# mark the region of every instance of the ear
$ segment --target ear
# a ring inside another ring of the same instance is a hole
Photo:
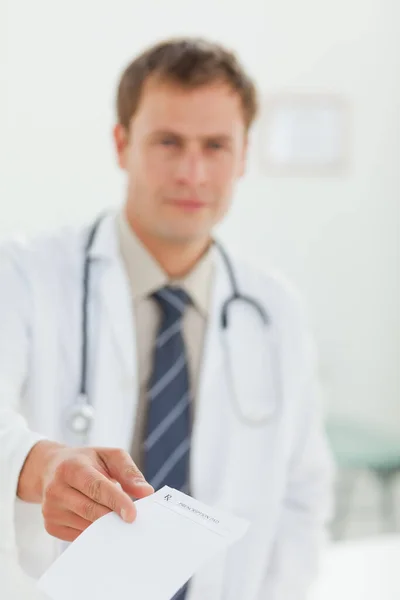
[[[113,136],[117,157],[118,164],[122,170],[126,170],[127,160],[128,132],[124,126],[119,123],[114,126],[113,131]]]
[[[246,133],[246,137],[245,137],[242,151],[242,155],[240,161],[238,171],[238,176],[239,178],[244,176],[246,169],[247,164],[248,144],[249,146],[248,140],[248,136]]]

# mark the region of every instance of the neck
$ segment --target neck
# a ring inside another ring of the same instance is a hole
[[[199,239],[194,241],[178,242],[157,238],[144,231],[135,220],[126,215],[129,225],[138,238],[165,272],[170,279],[178,279],[183,277],[192,270],[197,263],[209,248],[212,242],[210,237]]]

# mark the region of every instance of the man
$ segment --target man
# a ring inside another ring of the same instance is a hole
[[[314,376],[306,328],[295,296],[279,281],[232,259],[232,273],[213,241],[212,230],[229,209],[235,182],[244,174],[249,130],[258,110],[255,87],[234,56],[220,46],[202,40],[185,39],[162,42],[135,59],[122,75],[117,96],[118,121],[113,131],[118,161],[128,180],[123,211],[103,217],[96,228],[64,232],[24,245],[6,244],[0,278],[0,382],[1,550],[17,551],[21,565],[32,575],[37,577],[59,552],[59,540],[73,541],[90,523],[112,510],[131,523],[137,514],[131,498],[141,498],[166,484],[192,494],[198,499],[250,519],[250,532],[230,551],[199,574],[179,594],[179,599],[302,599],[316,568],[319,544],[329,510],[331,466],[313,393]],[[85,358],[89,404],[97,412],[85,437],[72,427]],[[228,348],[222,344],[221,315],[235,285],[257,304],[228,310]],[[88,337],[82,329],[82,305],[88,305]],[[253,411],[258,398],[261,406],[256,419]]]

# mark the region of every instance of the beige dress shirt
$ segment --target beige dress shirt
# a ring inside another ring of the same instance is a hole
[[[161,319],[160,308],[150,294],[167,285],[178,285],[184,289],[191,299],[191,303],[187,308],[183,320],[183,335],[186,348],[190,381],[192,403],[192,417],[194,412],[199,372],[209,308],[209,304],[214,270],[213,246],[201,259],[190,273],[180,280],[170,280],[167,275],[130,228],[124,214],[120,213],[117,223],[120,250],[130,283],[136,335],[139,389],[135,428],[132,442],[131,453],[133,459],[139,468],[143,468],[142,446],[147,408],[147,392],[148,382],[152,372],[153,349]]]

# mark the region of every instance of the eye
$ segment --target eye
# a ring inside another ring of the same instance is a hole
[[[172,146],[176,146],[178,143],[176,139],[172,137],[166,137],[161,139],[161,145],[168,147]]]
[[[209,141],[207,144],[207,148],[211,150],[219,150],[223,148],[223,144],[217,141]]]

